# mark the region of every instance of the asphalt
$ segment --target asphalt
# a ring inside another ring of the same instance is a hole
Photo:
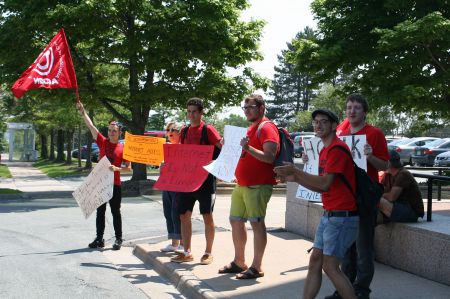
[[[213,251],[214,261],[209,265],[200,265],[199,260],[204,250],[205,242],[203,234],[193,236],[192,244],[193,262],[182,264],[170,263],[171,254],[160,253],[159,249],[167,244],[167,241],[151,245],[145,243],[137,244],[132,253],[142,261],[170,280],[176,288],[188,298],[300,298],[302,293],[308,268],[309,255],[306,250],[312,247],[312,242],[299,235],[288,232],[284,229],[286,205],[286,201],[284,195],[274,195],[269,203],[266,219],[266,225],[268,229],[268,240],[263,262],[264,277],[253,280],[238,280],[231,274],[217,274],[218,269],[233,260],[233,249],[230,224],[228,222],[229,194],[220,194],[216,200],[214,216],[216,228],[216,233]],[[450,298],[450,286],[434,282],[393,268],[376,262],[375,267],[375,275],[372,285],[371,299],[432,298]],[[57,180],[49,178],[38,170],[32,167],[31,163],[7,162],[3,160],[2,164],[7,164],[13,176],[13,179],[0,179],[0,188],[18,189],[24,192],[19,196],[26,197],[31,197],[48,192],[70,192],[83,180],[79,178],[72,178],[64,180]],[[322,286],[317,298],[322,298],[332,293],[334,288],[327,277],[323,275]],[[248,238],[246,249],[247,264],[251,264],[253,235],[249,225]],[[149,200],[161,200],[160,195],[147,196]],[[196,210],[192,216],[201,219],[201,217]],[[447,206],[450,202],[443,202]]]

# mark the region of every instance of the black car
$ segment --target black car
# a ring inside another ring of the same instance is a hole
[[[434,141],[430,143],[425,146],[416,147],[413,152],[411,158],[413,165],[424,166],[433,166],[436,156],[444,152],[450,151],[450,138],[445,138],[443,139],[439,139]]]

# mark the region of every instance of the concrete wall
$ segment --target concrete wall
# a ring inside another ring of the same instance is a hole
[[[414,224],[394,223],[387,225],[380,225],[376,227],[375,234],[375,250],[376,260],[384,264],[442,283],[450,285],[450,217],[438,215],[433,215],[433,222],[422,221]],[[319,223],[323,210],[322,205],[295,198],[298,184],[294,183],[287,183],[287,198],[285,220],[285,226],[287,230],[301,235],[312,240],[314,237],[316,228]]]

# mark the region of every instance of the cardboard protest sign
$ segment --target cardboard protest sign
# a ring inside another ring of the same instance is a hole
[[[86,219],[100,206],[104,203],[108,202],[112,197],[113,193],[114,172],[109,169],[110,163],[106,156],[104,156],[95,167],[84,181],[72,194],[82,211]]]
[[[234,126],[226,125],[224,129],[224,140],[225,142],[217,159],[208,165],[204,167],[206,170],[218,178],[224,181],[231,182],[236,178],[234,174],[239,160],[242,153],[242,148],[240,144],[241,139],[246,136],[247,130],[248,129]]]
[[[367,142],[366,139],[366,135],[349,135],[347,136],[339,136],[339,138],[347,144],[350,150],[353,157],[354,162],[361,168],[365,170],[367,173],[367,158],[365,154],[364,156],[364,146]]]
[[[123,158],[128,161],[143,164],[159,166],[164,158],[163,150],[163,146],[167,140],[164,138],[153,137],[147,136],[137,135],[133,135],[125,131],[125,140],[123,154]]]
[[[164,164],[161,168],[159,178],[153,187],[162,190],[181,192],[192,192],[198,190],[208,176],[208,172],[202,167],[211,162],[213,153],[214,146],[210,145],[176,144],[164,144]]]
[[[305,164],[303,170],[304,171],[311,174],[318,175],[319,173],[319,154],[323,147],[323,144],[320,138],[315,137],[310,139],[303,141],[304,152],[308,157],[308,163]],[[296,197],[299,198],[310,201],[321,202],[321,193],[312,191],[305,187],[300,184],[297,190]]]

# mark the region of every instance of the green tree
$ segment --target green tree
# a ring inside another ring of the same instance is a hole
[[[267,116],[271,119],[275,121],[281,126],[287,126],[299,111],[304,111],[308,110],[309,104],[313,96],[313,86],[310,84],[313,74],[298,70],[293,64],[288,62],[286,59],[294,49],[292,43],[287,43],[287,49],[283,50],[281,55],[278,55],[278,66],[274,67],[275,72],[270,94],[274,98],[267,101]],[[294,40],[298,39],[315,40],[316,38],[314,31],[309,27],[305,27],[305,29],[297,34]]]
[[[408,1],[384,0],[380,1],[346,0],[341,1],[327,0],[315,0],[312,4],[312,9],[318,22],[318,41],[299,39],[293,43],[296,49],[294,54],[290,56],[291,62],[295,63],[300,71],[316,71],[315,81],[320,82],[329,82],[340,73],[348,75],[350,80],[345,83],[350,90],[358,89],[368,97],[374,99],[374,106],[392,105],[393,111],[406,111],[417,108],[423,111],[436,111],[443,117],[450,118],[450,77],[449,73],[450,61],[450,4],[448,0]]]
[[[242,22],[239,18],[241,11],[249,6],[246,0],[175,0],[161,1],[157,0],[113,1],[51,1],[38,0],[34,1],[7,1],[0,6],[0,45],[18,44],[22,47],[0,47],[1,78],[11,84],[29,64],[61,26],[65,27],[78,77],[81,97],[88,109],[101,103],[134,134],[143,134],[147,123],[149,112],[152,107],[162,103],[167,108],[183,107],[187,98],[197,96],[205,98],[207,107],[218,110],[224,105],[237,104],[251,89],[260,87],[265,81],[245,67],[241,74],[233,77],[227,75],[227,68],[239,68],[252,60],[262,58],[257,49],[263,26],[263,21]],[[146,179],[145,165],[133,165],[133,180]]]
[[[225,125],[229,125],[246,128],[250,125],[246,118],[240,115],[234,114],[230,114],[228,117],[221,120],[216,121],[215,126],[222,136],[223,136],[224,130]]]

